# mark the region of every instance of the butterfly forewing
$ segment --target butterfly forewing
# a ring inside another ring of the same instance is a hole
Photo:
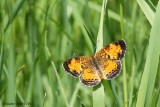
[[[126,44],[124,40],[121,40],[117,41],[108,45],[107,45],[96,53],[95,56],[95,58],[102,59],[100,58],[111,59],[121,60],[124,56],[126,49]]]
[[[74,57],[76,58],[72,58],[67,60],[63,63],[63,66],[65,70],[66,71],[70,74],[75,77],[79,77],[79,75],[80,75],[82,71],[82,66],[81,68],[82,64],[81,59],[80,57]]]

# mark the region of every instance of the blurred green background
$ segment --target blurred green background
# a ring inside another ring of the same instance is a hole
[[[15,107],[19,105],[15,104],[9,105],[11,103],[30,104],[24,106],[41,107],[91,107],[95,105],[91,97],[97,97],[92,93],[96,93],[92,87],[87,87],[79,83],[79,79],[72,77],[66,73],[62,67],[62,63],[67,59],[72,57],[84,55],[88,56],[94,54],[97,43],[96,42],[99,27],[102,4],[103,0],[23,0],[1,0],[0,3],[0,107]],[[119,76],[111,81],[112,86],[110,85],[110,81],[102,81],[104,88],[104,103],[105,107],[144,107],[158,107],[160,104],[160,98],[159,94],[160,88],[160,65],[159,61],[160,49],[160,30],[158,17],[160,17],[158,5],[158,0],[145,1],[141,0],[108,0],[106,9],[105,10],[103,31],[103,46],[112,42],[123,39],[127,42],[127,49],[124,62],[123,60],[123,69]]]

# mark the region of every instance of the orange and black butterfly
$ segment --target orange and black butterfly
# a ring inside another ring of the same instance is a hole
[[[64,69],[70,74],[75,77],[79,77],[79,78],[84,85],[89,86],[94,86],[100,83],[102,78],[103,79],[109,80],[114,78],[120,73],[122,65],[121,62],[122,58],[123,58],[126,51],[126,44],[124,40],[120,40],[118,41],[117,41],[108,45],[107,45],[96,53],[95,55],[91,56],[82,56],[76,57],[66,60],[63,64]]]

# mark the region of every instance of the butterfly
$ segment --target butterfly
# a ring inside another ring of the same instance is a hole
[[[111,43],[107,45],[100,50],[94,55],[90,56],[81,56],[72,58],[65,61],[64,60],[63,66],[65,70],[66,71],[70,74],[75,77],[78,77],[83,84],[87,86],[95,86],[100,83],[102,79],[109,80],[114,78],[120,73],[122,66],[121,61],[125,54],[126,50],[126,44],[124,40],[118,40],[118,41]]]

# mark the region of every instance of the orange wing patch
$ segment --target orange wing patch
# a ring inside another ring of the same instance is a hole
[[[96,71],[97,71],[95,67],[92,62],[93,58],[92,60],[93,56],[89,57],[81,56],[82,57],[77,57],[70,59],[66,60],[63,64],[64,69],[70,74],[75,77],[80,77],[81,82],[85,85],[88,86],[93,86],[98,84],[98,82],[99,84],[101,80],[99,76]]]
[[[87,86],[92,86],[96,85],[100,83],[101,79],[97,73],[96,70],[97,69],[93,67],[95,66],[89,66],[84,69],[83,70],[82,75],[81,73],[80,79],[83,84]]]
[[[81,74],[82,70],[81,65],[82,65],[81,60],[79,57],[77,57],[70,59],[66,60],[63,64],[63,66],[66,71],[73,76],[77,77]]]
[[[100,61],[99,64],[100,68],[101,66],[103,76],[102,79],[106,79],[109,80],[115,78],[117,75],[118,77],[119,72],[120,74],[121,68],[121,62],[118,60],[108,60],[106,61]]]
[[[117,76],[120,72],[121,68],[121,59],[123,58],[126,51],[126,44],[124,40],[121,40],[117,41],[108,45],[107,45],[99,51],[93,56],[88,56],[90,57],[84,56],[77,57],[70,59],[66,60],[63,64],[64,69],[70,74],[73,76],[78,77],[79,77],[82,83],[87,86],[94,86],[100,83],[101,79],[112,79]]]
[[[95,54],[95,57],[99,59],[99,58],[114,59],[119,59],[119,60],[123,58],[124,56],[124,54],[126,50],[126,42],[125,44],[124,40],[121,40],[117,41],[108,45],[107,45]]]
[[[73,76],[78,77],[79,77],[82,72],[82,71],[85,67],[86,66],[90,65],[90,63],[92,59],[91,57],[82,56],[80,57],[76,57],[66,60],[63,64],[64,69],[70,74]]]

